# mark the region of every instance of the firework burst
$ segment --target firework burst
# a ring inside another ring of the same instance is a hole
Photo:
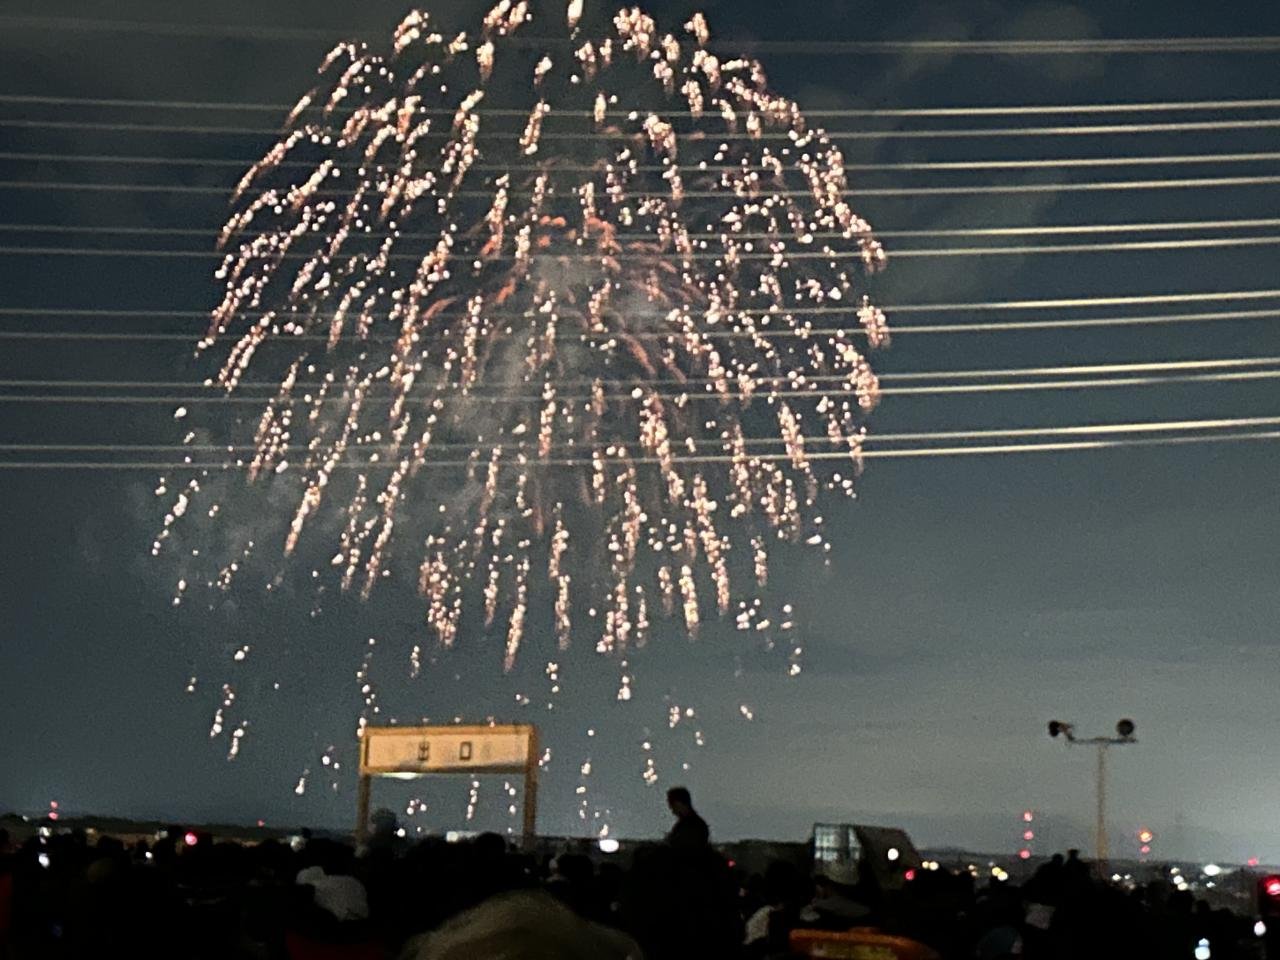
[[[703,618],[753,608],[745,599],[767,581],[770,551],[779,540],[825,545],[820,507],[826,496],[852,495],[867,415],[877,400],[877,381],[856,342],[886,343],[885,318],[858,289],[861,276],[885,261],[868,225],[850,207],[841,153],[792,101],[770,91],[760,63],[715,56],[701,14],[668,35],[639,9],[623,9],[590,38],[582,0],[551,8],[501,0],[473,34],[444,35],[422,11],[404,18],[385,57],[352,43],[337,46],[320,66],[320,84],[298,102],[280,139],[240,182],[222,240],[224,293],[199,349],[215,363],[214,389],[263,398],[246,453],[230,458],[254,488],[270,487],[256,549],[276,542],[287,556],[310,544],[330,558],[340,588],[367,597],[389,576],[416,580],[429,629],[445,647],[455,643],[472,613],[505,638],[505,665],[514,664],[536,604],[543,606],[561,648],[585,637],[604,654],[644,644],[655,616],[674,616],[693,634]],[[200,486],[188,483],[157,542],[158,551]],[[209,520],[246,523],[247,514],[213,506]],[[212,582],[225,591],[238,568],[232,563]]]

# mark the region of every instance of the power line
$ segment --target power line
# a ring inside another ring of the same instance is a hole
[[[1280,298],[1280,288],[1262,288],[1249,290],[1215,291],[1025,300],[886,304],[885,309],[896,314],[911,313],[1065,309],[1156,304],[1190,303]],[[209,319],[209,310],[172,310],[104,308],[28,307],[0,306],[0,316],[145,319]],[[784,312],[791,315],[818,315],[833,314],[848,316],[852,311],[849,306],[835,307],[795,307]],[[522,313],[490,313],[491,317],[520,318]],[[261,311],[241,313],[240,317],[261,317]],[[744,315],[755,315],[750,310]]]
[[[1013,454],[1109,450],[1113,449],[1238,442],[1280,439],[1280,431],[1244,431],[1246,432],[1175,437],[1126,438],[1015,444],[977,445],[907,449],[865,450],[860,455],[860,459],[899,459],[929,457],[983,456]],[[137,470],[158,472],[188,470],[229,472],[239,468],[229,463],[84,461],[0,461],[0,470]],[[545,460],[531,457],[520,468],[584,467],[593,465],[591,460]],[[732,463],[732,457],[725,455],[686,456],[678,457],[678,464]],[[396,462],[340,463],[334,468],[364,470],[387,470],[396,468]],[[816,451],[806,457],[813,461],[835,460],[846,461],[851,458],[848,452]],[[465,469],[475,465],[469,460],[429,462],[428,469]],[[760,461],[789,462],[789,454],[755,456]],[[659,463],[655,458],[630,458],[630,463],[650,465]]]
[[[1268,52],[1280,49],[1280,37],[1247,36],[1239,37],[1126,38],[1015,40],[801,41],[758,41],[747,44],[751,52],[787,53],[809,55],[832,54],[910,54],[1031,56],[1042,55],[1186,54],[1195,53]],[[719,48],[733,50],[732,46],[720,43]]]
[[[1199,164],[1267,162],[1280,159],[1280,153],[1274,152],[1224,153],[1039,159],[1023,160],[933,161],[886,163],[844,163],[843,168],[850,172],[906,172],[1059,169],[1153,165],[1157,166]],[[259,158],[231,159],[223,157],[173,157],[152,155],[86,154],[0,152],[0,161],[110,164],[130,166],[175,166],[224,167],[244,171],[256,163]],[[540,172],[543,166],[528,163],[506,165],[477,163],[470,169],[486,172]],[[698,165],[697,172],[742,173],[742,165]],[[314,162],[281,160],[273,168],[314,170]],[[596,171],[596,167],[588,165],[556,164],[559,171],[591,173]],[[659,174],[670,168],[651,164],[636,166],[637,171]]]
[[[1174,179],[989,185],[962,185],[943,187],[861,188],[845,190],[845,195],[858,198],[1073,192],[1270,186],[1280,183],[1280,176],[1238,176]],[[233,187],[162,184],[127,184],[108,182],[73,182],[14,180],[1,180],[0,189],[46,191],[84,191],[104,193],[127,193],[228,196]],[[723,199],[734,195],[726,191],[690,191],[682,193],[688,199]],[[812,197],[811,192],[800,190],[760,190],[761,195],[780,197]],[[490,199],[491,191],[460,190],[450,193],[453,198]],[[346,196],[342,190],[316,189],[311,196]]]
[[[989,323],[973,323],[892,325],[890,331],[894,337],[906,335],[999,334],[1005,333],[1190,323],[1208,323],[1280,318],[1280,309],[1177,314],[1123,316]],[[142,342],[179,342],[191,345],[199,338],[193,333],[43,331],[0,331],[0,340],[29,341]],[[867,335],[860,326],[846,328],[810,329],[804,336]],[[319,334],[296,334],[289,337],[289,343],[327,343],[330,337]],[[701,337],[717,339],[732,339],[742,335],[732,331],[701,331]],[[395,336],[371,336],[360,342],[371,344],[390,344],[399,341]],[[799,331],[765,331],[764,335],[775,338],[800,336]],[[632,334],[633,337],[658,339],[672,335],[646,331]],[[607,335],[584,334],[589,338],[602,338]]]
[[[1184,231],[1193,229],[1228,230],[1280,227],[1280,218],[1255,218],[1249,219],[1134,222],[1124,223],[1060,224],[996,227],[884,230],[872,229],[872,236],[883,239],[970,237],[999,237]],[[138,236],[184,236],[213,239],[219,232],[215,229],[155,227],[124,225],[115,226],[0,222],[0,232],[14,232]],[[402,240],[438,240],[439,233],[404,231],[399,235]],[[619,233],[614,236],[620,242],[653,240],[655,234],[651,233]],[[840,231],[812,231],[814,239],[849,239]],[[776,234],[757,232],[734,233],[736,239],[772,239]],[[246,231],[235,234],[240,238],[270,235],[266,231]],[[385,236],[387,231],[375,232],[369,236]],[[691,234],[691,239],[700,239],[703,234]]]
[[[1148,376],[1025,382],[884,387],[878,391],[881,396],[916,396],[974,394],[1168,386],[1172,385],[1254,381],[1280,379],[1280,369],[1274,370],[1252,370],[1158,377]],[[223,405],[262,404],[269,396],[208,395],[158,396],[112,395],[0,394],[0,403],[70,405],[78,404],[145,405],[149,404],[182,405],[208,404]],[[735,389],[724,391],[651,391],[659,399],[718,402],[768,400],[768,394]],[[499,404],[540,403],[544,399],[540,393],[523,395],[468,393],[467,398],[470,402]],[[854,393],[847,388],[789,390],[779,396],[787,399],[848,398]],[[313,402],[328,405],[350,402],[345,397],[327,397]],[[558,395],[560,401],[590,401],[591,395]],[[389,401],[393,395],[387,392],[380,397]]]
[[[830,40],[718,41],[709,45],[715,50],[805,54],[903,54],[982,55],[1178,54],[1244,52],[1267,52],[1280,49],[1280,37],[1260,36],[1194,36],[1190,37],[955,40]],[[262,25],[113,20],[78,17],[0,16],[0,25],[13,29],[42,30],[57,32],[98,32],[125,33],[131,36],[221,38],[260,42],[291,41],[317,41],[330,43],[342,35],[361,32],[366,27],[285,27]],[[503,42],[512,46],[561,47],[577,42],[565,37],[514,37],[504,38]]]
[[[884,373],[878,378],[883,382],[950,379],[988,379],[1008,377],[1101,375],[1257,367],[1280,365],[1280,356],[1164,361],[1148,361],[1123,363],[1012,368],[946,370]],[[0,379],[0,389],[56,389],[69,388],[122,390],[127,389],[184,389],[193,385],[186,381],[135,381],[68,379]],[[614,385],[624,388],[649,385],[690,387],[712,385],[720,381],[709,378],[689,378],[677,381],[669,378],[617,378]],[[241,381],[236,389],[278,390],[279,382]],[[844,384],[848,379],[846,374],[825,374],[805,377],[806,382],[829,382]],[[756,384],[791,382],[786,375],[752,377]],[[559,387],[591,386],[594,379],[558,380]],[[297,382],[294,389],[303,390],[322,387],[321,382]]]
[[[1169,294],[1154,294],[1023,300],[975,302],[966,303],[898,304],[887,308],[898,314],[924,312],[952,312],[986,310],[1031,310],[1190,302],[1251,299],[1268,299],[1280,296],[1280,289],[1260,289],[1247,291],[1217,291]],[[837,312],[826,308],[809,308],[814,311]]]
[[[1256,417],[1055,426],[884,433],[870,433],[861,440],[863,444],[973,440],[1171,433],[1245,428],[1280,425],[1280,416],[1260,416]],[[93,452],[128,453],[158,452],[181,453],[257,453],[257,445],[154,443],[0,443],[0,454]],[[783,437],[759,437],[744,440],[747,446],[782,446],[789,442]],[[528,443],[479,444],[488,452],[496,448],[504,452],[528,451]],[[362,452],[403,450],[405,445],[395,446],[389,443],[359,444],[357,449]],[[429,450],[473,450],[478,444],[433,442]],[[806,443],[844,445],[847,439],[836,441],[824,436],[806,438]],[[708,438],[697,442],[703,446],[721,447],[723,441]],[[553,444],[553,449],[565,449],[577,445],[566,443]],[[613,443],[614,447],[630,451],[633,447]]]
[[[1082,253],[1165,251],[1185,249],[1205,250],[1210,249],[1280,245],[1280,235],[1242,237],[1196,237],[1171,240],[1131,241],[1025,246],[980,246],[948,248],[889,250],[889,259],[1016,255],[1021,256]],[[117,257],[199,259],[223,259],[234,254],[216,250],[181,250],[93,247],[56,247],[0,246],[0,256],[38,256]],[[784,254],[762,253],[740,253],[735,258],[741,261],[770,261],[779,256],[786,260],[830,260],[845,257],[857,258],[854,252],[792,251]],[[618,256],[604,253],[568,252],[562,253],[544,252],[527,255],[526,259],[560,261],[569,260],[591,262]],[[722,261],[727,258],[724,252],[698,252],[686,254],[670,251],[644,255],[654,259],[686,261]],[[482,259],[487,263],[515,260],[513,255],[478,257],[474,254],[454,253],[449,258],[460,262]],[[421,261],[421,254],[387,254],[384,258],[390,261]],[[286,259],[311,259],[315,254],[291,252],[282,255]],[[263,253],[259,259],[274,260],[281,258],[279,254]]]
[[[986,138],[1126,135],[1280,128],[1280,118],[1259,119],[1117,124],[915,130],[822,130],[823,134],[832,142],[861,140]],[[0,118],[0,127],[38,129],[222,136],[281,136],[282,128],[237,126],[53,120]],[[715,140],[790,140],[790,134],[779,131],[765,131],[760,134],[717,132]],[[543,129],[540,140],[581,141],[583,134]],[[434,139],[453,135],[442,130],[423,134],[423,139]],[[514,129],[509,132],[513,137],[521,132]]]
[[[1199,112],[1280,108],[1280,99],[1244,99],[1121,102],[1066,104],[968,105],[937,107],[879,108],[836,108],[803,110],[805,118],[890,118],[1098,114],[1195,111]],[[0,104],[109,109],[244,112],[289,112],[295,107],[294,103],[277,103],[53,96],[45,94],[0,94]],[[414,109],[414,114],[453,117],[457,107],[419,107]],[[486,108],[485,115],[527,118],[529,111],[508,108]],[[687,110],[662,110],[663,117],[693,117],[693,113]],[[556,111],[559,115],[594,117],[594,110]],[[632,111],[621,109],[606,110],[606,117],[627,118]]]

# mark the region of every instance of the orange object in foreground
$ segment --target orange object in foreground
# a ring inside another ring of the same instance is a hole
[[[940,955],[933,949],[916,941],[883,933],[871,928],[862,928],[843,932],[834,932],[814,930],[794,930],[790,936],[791,953],[801,957],[820,958],[827,960],[940,960]]]

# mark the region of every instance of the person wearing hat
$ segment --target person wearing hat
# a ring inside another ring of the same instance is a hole
[[[816,929],[843,930],[869,922],[871,909],[857,898],[859,875],[857,863],[847,860],[823,861],[814,879],[815,894],[813,900],[801,911],[800,920],[803,925]]]
[[[300,887],[312,887],[314,905],[339,922],[368,920],[369,910],[365,887],[355,876],[327,873],[321,865],[313,865],[298,872],[295,883]]]

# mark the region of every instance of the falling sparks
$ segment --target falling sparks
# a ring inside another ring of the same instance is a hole
[[[647,740],[641,744],[641,748],[645,755],[644,760],[644,766],[642,772],[642,778],[646,786],[652,786],[657,782],[658,778],[655,761],[652,754],[653,748],[653,744]]]
[[[311,574],[316,613],[326,590],[368,599],[387,581],[411,579],[423,600],[422,631],[408,657],[412,678],[436,660],[429,646],[454,647],[467,624],[484,622],[510,671],[534,638],[545,638],[546,709],[556,704],[565,651],[576,644],[618,660],[617,702],[633,698],[629,652],[648,644],[655,618],[671,618],[692,638],[718,617],[787,651],[787,673],[800,673],[802,647],[792,639],[793,609],[759,605],[784,543],[827,557],[833,544],[821,517],[827,498],[852,497],[879,385],[865,351],[889,344],[886,317],[865,292],[863,277],[883,266],[886,254],[852,204],[841,151],[788,99],[772,92],[759,62],[712,55],[708,22],[698,13],[670,35],[638,7],[621,10],[588,40],[583,0],[570,0],[538,25],[573,39],[529,54],[534,3],[501,0],[474,31],[446,38],[423,11],[400,23],[387,53],[340,43],[323,62],[317,87],[299,99],[280,138],[242,178],[220,240],[222,293],[198,348],[211,365],[209,386],[235,402],[260,398],[226,444],[225,474],[245,481],[241,493],[218,492],[198,463],[156,485],[165,513],[151,553],[169,550],[181,524],[209,525],[211,544],[235,543],[197,577],[184,548],[174,605],[204,584],[225,594],[246,581],[245,568],[287,557]],[[235,694],[228,685],[209,729],[236,756],[248,725],[229,718]],[[363,703],[357,734],[383,712],[370,669],[372,639],[354,676]],[[191,445],[203,408],[173,410]],[[695,716],[673,703],[670,728]],[[587,762],[578,788],[586,821]],[[252,653],[244,643],[230,654],[239,663]],[[658,778],[649,749],[644,781]]]
[[[248,720],[240,722],[242,723],[233,731],[228,751],[227,760],[235,760],[239,753],[243,739],[246,735],[248,726]]]
[[[545,671],[545,675],[549,684],[548,695],[546,706],[546,710],[553,710],[555,706],[555,699],[561,691],[560,664],[554,661],[550,661],[546,664]]]

